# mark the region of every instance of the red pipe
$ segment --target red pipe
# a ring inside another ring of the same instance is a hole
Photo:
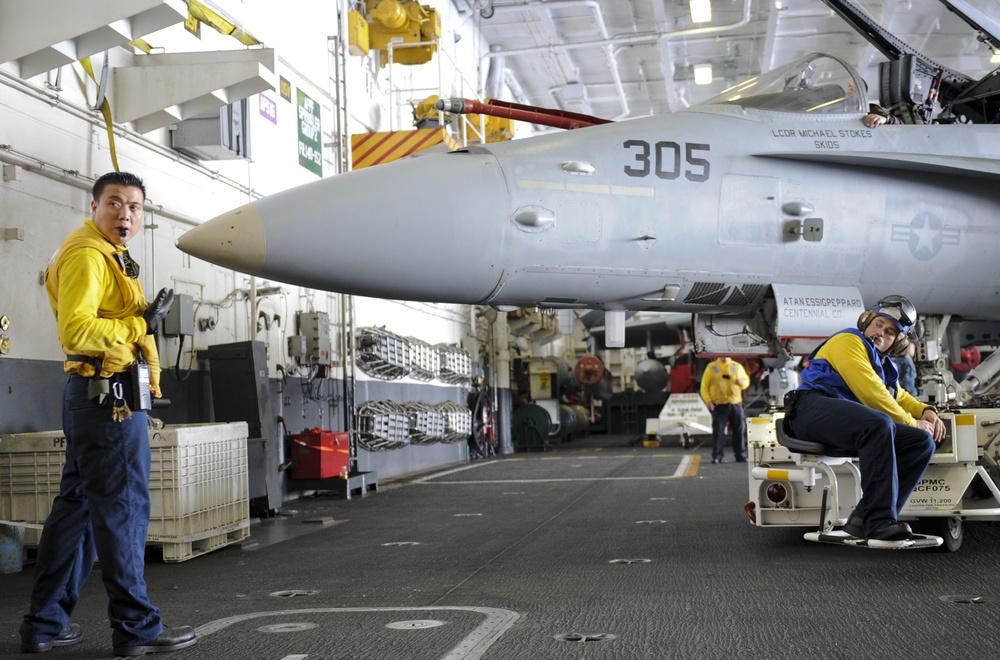
[[[535,107],[495,100],[485,103],[474,100],[458,98],[440,99],[435,105],[438,110],[455,114],[470,114],[475,113],[506,118],[569,130],[603,124],[612,122],[609,120],[582,114],[559,110]]]

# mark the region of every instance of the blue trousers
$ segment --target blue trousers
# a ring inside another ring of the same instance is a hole
[[[87,398],[88,379],[72,374],[63,395],[63,428],[66,438],[66,456],[59,493],[45,522],[38,549],[29,613],[25,616],[20,629],[22,642],[45,643],[67,627],[83,586],[92,569],[96,553],[109,602],[108,613],[114,646],[139,645],[153,640],[162,632],[160,612],[147,598],[144,576],[144,551],[150,515],[149,478],[151,457],[146,412],[133,412],[130,420],[113,422],[110,396],[101,404]]]
[[[861,476],[863,496],[855,508],[855,513],[864,519],[866,535],[885,520],[895,520],[922,476],[934,453],[936,446],[929,432],[894,421],[886,414],[856,402],[812,393],[799,398],[790,424],[792,433],[798,438],[857,452]]]
[[[735,458],[746,460],[746,428],[745,415],[742,403],[735,404],[717,404],[711,412],[713,433],[713,459],[722,459],[724,455],[725,437],[727,423],[729,424],[732,436],[731,444]]]

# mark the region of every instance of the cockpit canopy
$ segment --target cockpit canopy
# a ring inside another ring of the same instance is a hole
[[[851,67],[838,57],[824,53],[813,53],[776,69],[738,84],[707,100],[701,105],[724,104],[782,112],[819,114],[862,113],[869,111],[868,97],[866,84]]]

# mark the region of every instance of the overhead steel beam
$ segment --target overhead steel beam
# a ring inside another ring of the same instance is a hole
[[[14,74],[26,79],[129,42],[156,31],[184,21],[188,10],[183,0],[106,0],[94,3],[82,3],[75,0],[3,0],[0,4],[0,62],[12,67]]]

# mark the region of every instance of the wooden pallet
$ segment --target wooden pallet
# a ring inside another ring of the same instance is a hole
[[[164,563],[179,563],[246,539],[249,535],[249,521],[244,525],[230,530],[211,530],[207,532],[178,539],[149,539],[148,544],[157,544],[162,546],[163,558]]]

